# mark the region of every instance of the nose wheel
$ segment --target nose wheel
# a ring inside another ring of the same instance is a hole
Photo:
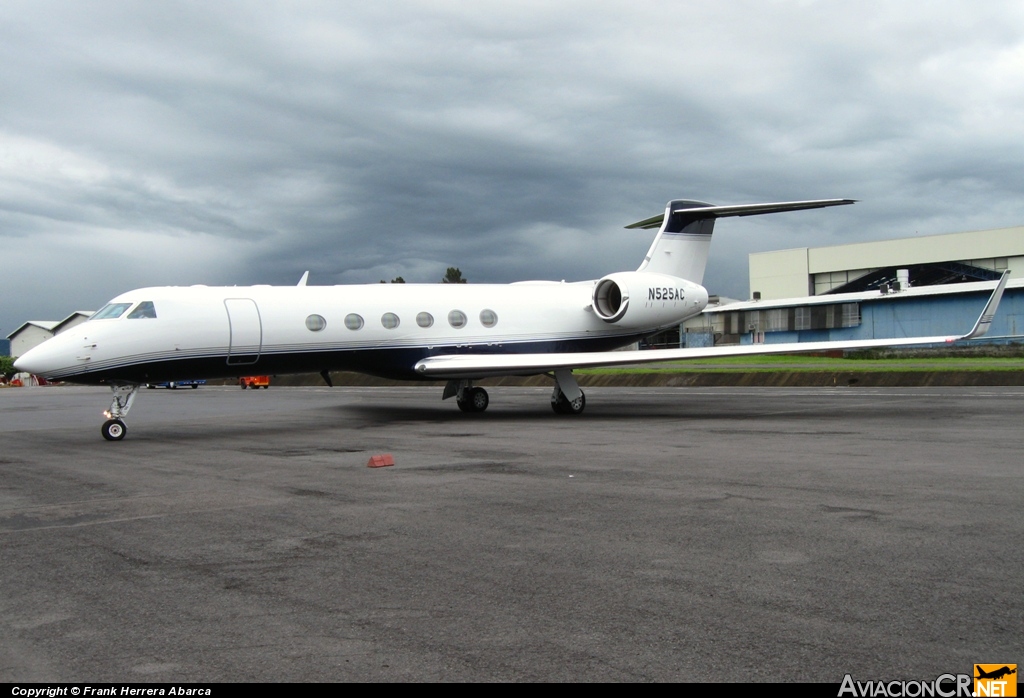
[[[125,437],[127,430],[125,423],[119,419],[109,419],[102,424],[101,431],[104,438],[109,441],[120,441]]]
[[[127,415],[141,386],[133,383],[116,383],[110,385],[112,396],[111,406],[104,414],[108,418],[101,427],[101,433],[107,441],[120,441],[126,436],[127,428],[122,418]]]

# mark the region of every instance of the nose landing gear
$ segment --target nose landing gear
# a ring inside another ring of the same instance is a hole
[[[104,413],[108,418],[101,427],[101,433],[107,441],[119,441],[123,439],[128,431],[123,419],[129,411],[140,388],[140,384],[122,383],[116,383],[110,385],[113,396],[110,408]]]
[[[123,439],[127,432],[127,428],[124,422],[119,419],[109,419],[102,424],[101,431],[104,438],[109,441],[118,441]]]

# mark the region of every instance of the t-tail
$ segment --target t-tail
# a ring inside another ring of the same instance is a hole
[[[630,229],[647,229],[660,227],[659,232],[638,270],[669,275],[701,284],[707,262],[715,219],[723,217],[758,215],[771,213],[829,207],[856,203],[851,199],[829,199],[822,200],[725,206],[716,206],[702,202],[687,200],[674,200],[669,202],[664,213],[626,226]]]

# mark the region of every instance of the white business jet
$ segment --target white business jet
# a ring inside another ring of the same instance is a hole
[[[524,282],[505,285],[389,284],[306,286],[307,272],[296,286],[209,287],[203,286],[142,288],[118,296],[82,324],[52,338],[18,358],[15,368],[51,379],[110,386],[114,396],[101,432],[108,441],[125,438],[125,419],[142,384],[178,380],[319,371],[330,386],[329,371],[346,370],[399,379],[447,381],[442,399],[453,397],[464,412],[483,412],[489,405],[488,393],[472,382],[490,376],[550,374],[555,384],[550,403],[557,414],[581,414],[586,400],[572,372],[575,368],[626,365],[669,360],[951,342],[980,336],[987,330],[1007,279],[1003,276],[974,328],[966,335],[901,339],[728,346],[626,352],[614,351],[700,314],[709,300],[702,282],[715,219],[846,205],[854,200],[836,199],[796,202],[726,206],[683,200],[670,201],[665,212],[626,227],[659,230],[640,268],[584,282]]]

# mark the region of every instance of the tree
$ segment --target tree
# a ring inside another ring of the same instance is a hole
[[[454,284],[467,283],[466,279],[462,277],[462,271],[458,268],[452,267],[448,267],[445,275],[441,282],[447,284],[452,283]]]
[[[384,280],[380,280],[379,284],[380,283],[399,283],[403,284],[406,283],[406,282],[402,276],[399,276],[389,282],[385,282]]]
[[[8,378],[12,377],[16,371],[14,368],[14,358],[9,356],[0,356],[0,374]]]

